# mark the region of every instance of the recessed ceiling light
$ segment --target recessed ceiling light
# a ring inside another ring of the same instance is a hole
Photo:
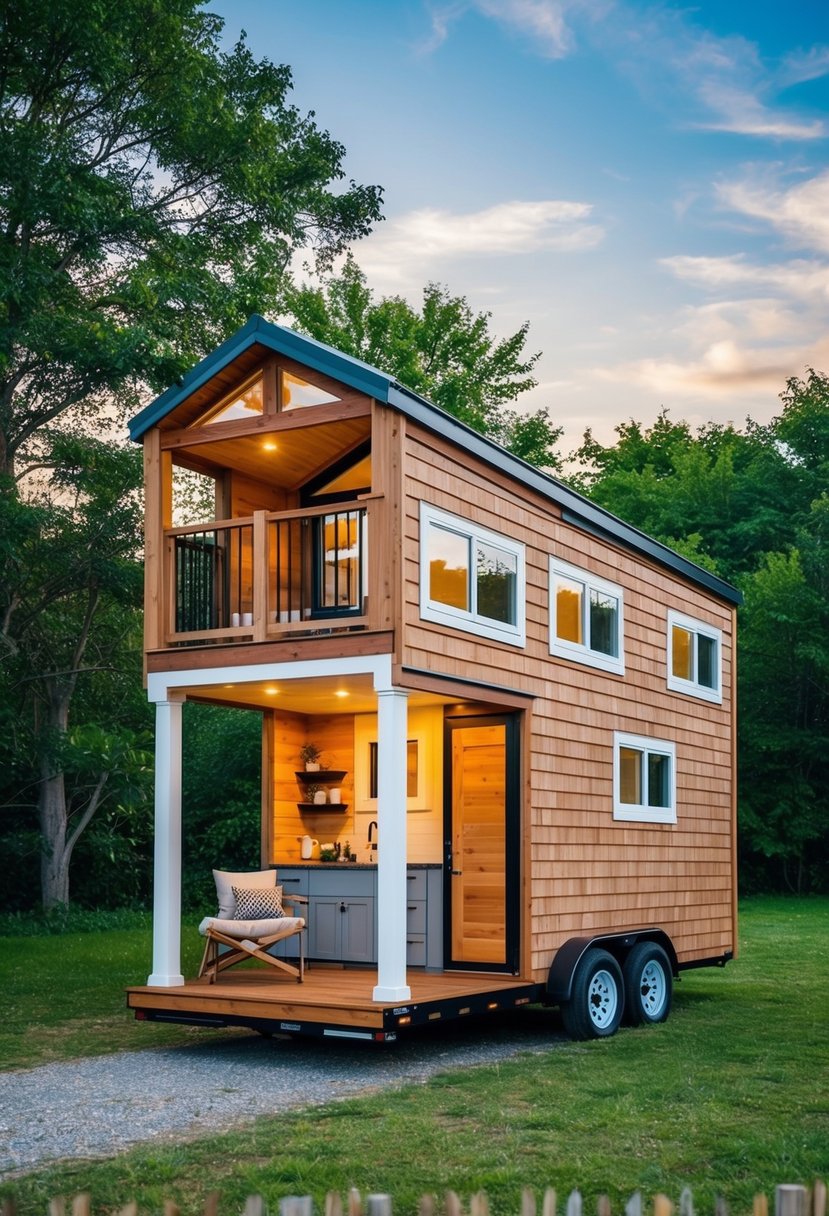
[[[270,452],[276,451],[278,446],[276,442],[272,440],[264,440],[262,444],[263,449]]]
[[[350,695],[348,691],[340,689],[335,692],[335,696],[339,698],[346,698]]]
[[[278,695],[279,689],[275,687],[267,687],[264,691],[268,696]]]

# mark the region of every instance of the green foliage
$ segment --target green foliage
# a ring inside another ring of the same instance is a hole
[[[561,463],[554,449],[562,431],[551,423],[547,408],[524,414],[508,408],[520,395],[538,384],[532,373],[540,354],[524,354],[530,323],[524,323],[514,335],[498,341],[490,332],[490,313],[475,314],[464,297],[453,297],[445,287],[431,282],[424,288],[422,309],[418,312],[399,295],[376,300],[353,256],[348,256],[340,273],[323,278],[320,287],[292,286],[285,291],[285,306],[298,328],[316,339],[363,360],[395,376],[401,384],[427,398],[463,422],[505,446],[516,455],[542,468],[557,469]]]
[[[183,901],[185,907],[205,912],[214,910],[216,896],[212,868],[232,870],[258,869],[260,865],[261,772],[261,716],[255,712],[189,703],[184,706],[183,745],[184,764],[182,797],[183,817]]]
[[[0,196],[0,468],[8,468],[35,432],[73,406],[97,416],[105,395],[133,392],[141,381],[164,388],[251,315],[274,305],[285,264],[295,248],[311,245],[322,266],[379,219],[380,189],[341,183],[344,148],[287,101],[292,85],[290,68],[256,60],[243,40],[226,53],[219,42],[223,23],[197,0],[122,0],[116,5],[77,4],[67,0],[19,0],[4,5],[0,25],[0,121],[3,131]]]
[[[632,421],[617,427],[618,442],[608,448],[596,443],[589,431],[576,455],[579,487],[593,499],[721,577],[735,581],[745,593],[745,605],[739,616],[738,717],[741,784],[740,803],[741,881],[746,889],[827,889],[829,885],[829,565],[829,378],[810,369],[804,380],[792,378],[781,396],[784,411],[765,428],[748,421],[745,430],[710,424],[694,433],[685,422],[674,423],[663,413],[649,430]]]

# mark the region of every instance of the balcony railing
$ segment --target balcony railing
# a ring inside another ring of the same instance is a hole
[[[364,504],[355,502],[284,512],[257,512],[251,517],[169,529],[165,534],[167,550],[167,584],[170,589],[167,644],[180,645],[233,640],[264,640],[286,634],[368,626],[365,614],[367,583],[367,510]]]

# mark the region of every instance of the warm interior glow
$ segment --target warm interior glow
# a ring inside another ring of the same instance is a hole
[[[622,803],[633,805],[642,805],[641,768],[642,753],[630,748],[620,747],[619,776],[619,798]]]
[[[235,420],[247,419],[263,413],[263,396],[262,381],[261,376],[246,387],[242,391],[222,400],[212,409],[198,419],[196,425],[204,425]]]
[[[679,626],[674,625],[672,629],[672,673],[675,677],[687,680],[692,680],[692,636],[689,631]]]
[[[558,638],[581,645],[584,644],[583,631],[583,598],[584,588],[582,584],[572,581],[560,579],[557,584],[556,599],[556,634]]]
[[[286,410],[336,402],[340,398],[299,377],[283,370],[281,378],[282,384],[282,398],[281,402],[282,410]]]
[[[448,605],[465,611],[469,611],[469,542],[467,538],[443,528],[434,526],[429,529],[429,575],[430,579],[429,596],[432,601]]]

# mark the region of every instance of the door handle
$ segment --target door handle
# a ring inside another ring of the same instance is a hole
[[[463,872],[464,871],[460,870],[453,869],[449,871],[452,876],[461,876]]]

